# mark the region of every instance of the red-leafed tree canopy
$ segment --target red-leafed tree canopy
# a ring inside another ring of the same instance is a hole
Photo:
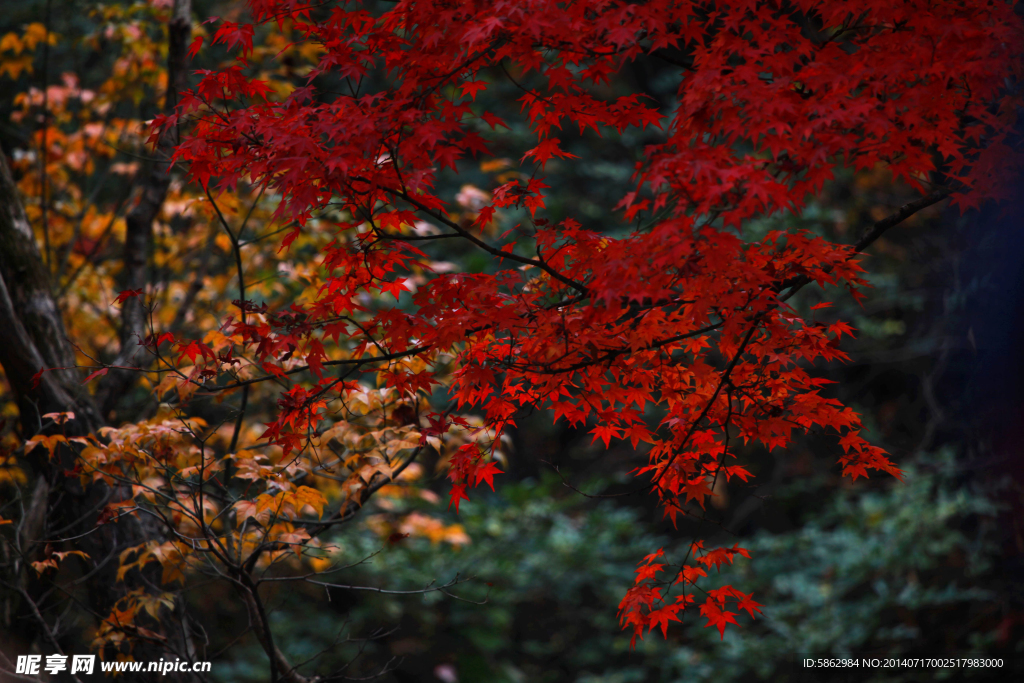
[[[256,0],[190,35],[189,2],[174,0],[169,30],[169,97],[150,130],[154,150],[188,174],[192,195],[155,171],[128,220],[121,291],[113,305],[124,311],[120,351],[88,362],[88,397],[57,354],[3,363],[22,404],[47,407],[24,452],[49,455],[53,486],[78,486],[82,503],[67,517],[96,520],[103,533],[83,536],[89,553],[120,557],[115,577],[127,587],[108,600],[94,646],[127,657],[129,641],[163,642],[153,623],[175,605],[173,593],[153,592],[201,569],[238,590],[276,680],[305,681],[274,643],[260,587],[285,578],[347,588],[321,577],[348,567],[319,538],[357,514],[373,494],[405,496],[421,459],[434,456],[451,482],[449,508],[500,480],[502,438],[525,412],[538,412],[632,452],[633,493],[655,497],[666,518],[700,520],[719,480],[753,476],[734,456],[746,444],[785,449],[799,433],[823,433],[844,476],[902,475],[884,451],[866,440],[858,414],[830,396],[814,364],[848,359],[839,342],[854,331],[845,322],[821,323],[789,301],[804,286],[842,287],[859,297],[866,282],[857,255],[895,225],[946,198],[963,210],[1006,196],[1010,171],[1022,169],[1018,123],[1024,28],[1011,3],[1000,0],[648,0],[402,0],[395,2]],[[702,579],[747,550],[693,539],[684,557],[651,549],[619,607],[621,624],[635,639],[692,615],[721,633],[761,611],[742,585],[707,590]],[[840,168],[860,172],[882,168],[920,195],[843,245],[795,228],[758,231],[750,226],[796,218]],[[236,296],[204,297],[205,277],[217,263],[203,255],[192,283],[161,288],[146,278],[146,228],[168,195],[187,218],[211,227],[189,243],[195,252],[221,245],[229,265],[216,286]],[[572,215],[558,199],[561,178],[578,169],[580,145],[612,138],[636,164],[598,215]],[[117,401],[135,383],[144,386],[155,407],[147,419],[114,427]],[[653,95],[630,70],[656,61],[675,81]],[[413,532],[459,535],[424,517],[383,533],[393,544]],[[233,57],[228,65],[183,76],[186,59],[226,51]],[[459,182],[476,167],[500,173],[488,192]],[[145,518],[125,550],[106,525]],[[221,410],[214,426],[189,407],[201,398]],[[65,559],[48,545],[40,576]],[[290,250],[304,250],[305,260],[283,261]],[[187,311],[198,300],[214,312]],[[270,419],[251,405],[273,406]]]
[[[452,411],[479,411],[493,431],[490,443],[467,442],[450,457],[451,504],[499,472],[488,452],[524,408],[543,409],[572,425],[585,426],[604,444],[627,440],[638,453],[637,489],[658,497],[666,517],[699,514],[717,479],[750,476],[730,459],[737,442],[785,448],[794,433],[817,429],[834,434],[842,473],[855,479],[874,470],[900,476],[900,469],[861,435],[858,414],[822,394],[823,382],[809,370],[814,360],[846,359],[837,342],[852,330],[842,322],[826,326],[797,315],[785,301],[804,285],[864,286],[855,254],[906,217],[949,196],[964,209],[1003,195],[1007,167],[1021,163],[1010,143],[1019,87],[1020,23],[1005,2],[681,0],[564,2],[404,0],[379,15],[355,3],[308,4],[292,0],[250,0],[255,24],[292,25],[296,40],[315,47],[318,61],[303,85],[280,97],[246,70],[254,28],[223,21],[211,40],[238,50],[237,66],[207,73],[182,99],[179,114],[160,121],[191,126],[175,155],[196,182],[217,195],[245,180],[281,198],[277,216],[291,225],[283,249],[303,230],[332,230],[338,237],[323,251],[317,294],[276,315],[236,314],[229,331],[267,370],[252,383],[287,373],[292,382],[263,438],[294,454],[330,419],[330,402],[363,390],[359,372],[403,396],[430,396],[444,376],[451,402],[427,415],[422,437],[441,436],[458,423]],[[921,198],[871,227],[857,244],[834,244],[802,231],[774,231],[758,241],[743,239],[745,222],[777,212],[798,213],[840,166],[867,170],[881,164],[922,192]],[[754,616],[758,603],[732,586],[699,597],[698,579],[743,548],[707,549],[696,539],[687,558],[645,559],[620,607],[623,625],[638,634],[679,619],[692,602],[722,634],[741,609]],[[654,127],[659,141],[637,150],[636,168],[604,230],[585,230],[574,216],[549,218],[546,174],[576,163],[561,141],[569,135],[611,135]],[[437,188],[442,173],[458,173],[463,160],[490,156],[488,131],[503,126],[524,126],[530,143],[519,150],[522,174],[500,185],[468,220]],[[631,62],[652,56],[671,62],[679,70],[676,100],[666,108],[640,93],[616,94],[607,85]],[[448,240],[469,242],[497,264],[484,272],[431,272],[426,248]],[[486,108],[481,95],[499,81],[516,85],[522,119],[511,124]],[[181,340],[175,350],[202,372],[218,362],[202,343]],[[514,228],[498,236],[488,229],[500,214],[516,217]],[[394,296],[402,305],[367,305],[367,294]],[[282,369],[284,355],[305,362]],[[428,273],[412,288],[412,271]]]

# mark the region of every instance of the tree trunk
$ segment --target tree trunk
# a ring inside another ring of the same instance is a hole
[[[8,603],[0,640],[20,641],[24,654],[35,641],[42,653],[56,653],[60,637],[46,621],[48,600],[63,596],[47,580],[38,578],[30,566],[51,542],[59,551],[62,538],[76,537],[74,547],[89,554],[89,570],[97,568],[88,581],[88,607],[104,618],[129,586],[117,580],[118,554],[126,548],[160,537],[159,529],[130,516],[97,527],[97,517],[107,502],[120,497],[119,492],[102,483],[84,485],[72,473],[78,456],[72,448],[58,447],[52,459],[44,448],[36,448],[21,460],[30,467],[31,484],[17,531],[0,558],[0,586],[6,590]],[[82,373],[75,368],[75,354],[51,289],[50,276],[26,216],[5,156],[0,152],[0,363],[18,406],[20,431],[24,440],[41,433],[62,433],[70,437],[93,433],[104,424],[105,414],[81,384]],[[130,288],[144,287],[152,224],[166,195],[169,179],[166,163],[158,162],[143,177],[142,198],[129,215],[124,264]],[[170,24],[169,83],[165,107],[170,110],[177,104],[177,91],[184,88],[186,51],[190,30],[190,0],[177,0]],[[125,308],[121,355],[130,356],[138,348],[132,343],[144,330],[144,312],[139,301],[138,309]],[[135,374],[128,370],[106,386],[102,406],[131,388]],[[135,658],[155,660],[168,651],[163,647],[142,644],[136,647]],[[74,419],[59,427],[45,413],[74,412]],[[171,132],[160,140],[161,153],[167,158],[177,136]],[[181,652],[189,649],[174,634],[168,644]],[[172,674],[168,680],[194,680],[190,674]],[[138,680],[147,680],[153,674],[143,674]]]
[[[123,254],[124,271],[122,287],[126,290],[144,290],[148,282],[148,259],[152,241],[153,225],[164,203],[170,182],[169,164],[178,136],[176,128],[168,128],[162,131],[156,146],[156,161],[145,162],[139,173],[140,194],[138,203],[126,215],[126,235]],[[120,351],[112,364],[123,369],[113,368],[100,380],[96,394],[96,402],[103,417],[109,417],[117,404],[134,386],[138,372],[122,368],[139,366],[146,355],[140,343],[147,337],[147,321],[144,295],[126,299],[122,309],[122,328],[120,336]],[[191,0],[175,0],[172,17],[168,26],[168,85],[164,105],[164,113],[173,114],[179,99],[178,93],[187,87],[187,49],[191,32]]]
[[[4,157],[0,153],[0,361],[18,405],[22,432],[27,437],[43,431],[42,415],[51,412],[75,411],[77,426],[83,434],[100,426],[99,416],[91,400],[79,384],[73,350],[67,336],[60,313],[51,294],[49,276],[22,206],[15,183]]]

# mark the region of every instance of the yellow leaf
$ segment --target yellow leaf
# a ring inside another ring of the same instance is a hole
[[[38,575],[42,575],[46,570],[51,568],[55,569],[57,565],[56,561],[52,559],[47,559],[47,560],[35,562],[32,562],[31,565]]]
[[[321,492],[313,488],[301,485],[295,493],[295,498],[298,503],[297,507],[301,510],[304,505],[307,505],[314,509],[318,517],[322,517],[324,508],[327,502]]]
[[[31,438],[26,444],[25,453],[31,452],[37,446],[41,444],[46,448],[51,458],[53,457],[55,448],[58,443],[68,443],[67,437],[59,434],[49,436],[37,435]]]
[[[231,340],[217,329],[212,329],[204,336],[203,342],[216,352],[219,352],[223,347],[231,345]]]
[[[301,557],[303,548],[309,539],[309,535],[307,529],[300,529],[296,530],[286,531],[277,535],[275,540],[290,545],[292,550],[297,556]]]
[[[50,44],[55,44],[57,36],[53,33],[49,33],[45,25],[39,22],[35,22],[27,25],[24,36],[23,43],[29,49],[35,49],[36,45],[44,40]]]
[[[400,439],[389,441],[387,445],[387,452],[389,456],[393,458],[400,451],[408,449],[414,449],[420,447],[420,435],[416,432],[410,432]]]
[[[311,556],[309,559],[310,564],[314,571],[318,572],[322,572],[328,569],[332,564],[332,560],[328,557],[315,557]]]
[[[0,61],[0,77],[7,73],[13,79],[17,79],[23,70],[28,73],[33,73],[32,66],[32,59],[30,55],[25,55],[14,59],[8,58]]]
[[[61,560],[70,555],[77,555],[85,559],[90,559],[89,555],[83,551],[73,550],[74,551],[59,552],[55,552],[54,556]]]
[[[57,569],[60,562],[69,555],[78,555],[86,559],[90,558],[84,551],[67,551],[65,552],[55,552],[48,558],[44,560],[36,562],[32,562],[31,565],[39,575],[48,569]]]
[[[274,496],[266,493],[258,495],[256,502],[256,513],[258,514],[273,507],[280,507],[276,504],[280,495]]]
[[[179,399],[182,402],[187,402],[198,389],[199,385],[193,381],[191,377],[187,380],[182,380],[176,384],[176,388]],[[193,368],[191,375],[197,374]]]
[[[219,233],[215,238],[215,242],[217,247],[222,251],[226,252],[230,252],[231,248],[231,243],[229,237],[223,233]]]
[[[129,570],[137,566],[137,563],[130,563],[126,565],[120,565],[117,571],[116,576],[116,581],[123,581],[126,574]]]
[[[169,391],[177,387],[177,376],[172,373],[168,373],[162,379],[153,390],[154,395],[158,400],[164,396]]]
[[[0,51],[11,51],[19,55],[23,49],[23,45],[21,40],[17,34],[11,32],[4,35],[0,40]]]
[[[135,546],[128,548],[121,552],[119,559],[120,563],[124,563],[126,557],[132,553],[142,551],[142,553],[137,560],[145,557],[149,555],[149,551],[145,547],[140,545],[141,546]]]
[[[263,524],[269,517],[269,511],[259,511],[257,502],[243,500],[235,503],[236,517],[236,525],[240,527],[250,516]]]
[[[162,567],[162,576],[161,580],[164,584],[179,580],[184,580],[183,568],[185,563],[185,558],[182,550],[183,545],[173,542],[167,542],[153,548],[153,555],[160,563]]]
[[[26,484],[28,480],[25,472],[21,468],[12,466],[0,467],[0,486],[8,482],[15,484]],[[0,519],[0,524],[10,523],[12,522]]]

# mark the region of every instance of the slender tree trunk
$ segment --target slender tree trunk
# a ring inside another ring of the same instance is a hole
[[[138,203],[131,209],[126,218],[126,235],[123,254],[124,270],[124,290],[144,290],[148,282],[148,264],[154,223],[164,203],[170,183],[169,163],[173,150],[178,141],[177,128],[168,128],[161,133],[156,148],[156,160],[146,163],[139,171],[140,194]],[[191,0],[175,0],[172,17],[168,26],[168,86],[163,109],[166,114],[173,113],[179,100],[178,93],[187,87],[187,50],[191,32]],[[122,311],[121,348],[112,365],[126,367],[138,366],[145,362],[145,353],[140,345],[147,335],[147,312],[144,295],[126,299]],[[136,381],[137,374],[134,370],[114,368],[101,379],[97,389],[96,401],[102,415],[108,418],[120,399],[131,390]]]

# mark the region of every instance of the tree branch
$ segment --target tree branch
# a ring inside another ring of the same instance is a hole
[[[940,188],[916,200],[903,205],[898,211],[878,221],[862,235],[860,239],[853,245],[853,254],[860,253],[878,239],[887,231],[921,210],[933,205],[952,195],[956,190],[952,188]],[[779,301],[785,301],[792,297],[797,292],[812,281],[808,276],[802,275],[782,282],[777,287],[778,291],[790,290],[779,297]],[[826,272],[832,269],[827,267]]]

